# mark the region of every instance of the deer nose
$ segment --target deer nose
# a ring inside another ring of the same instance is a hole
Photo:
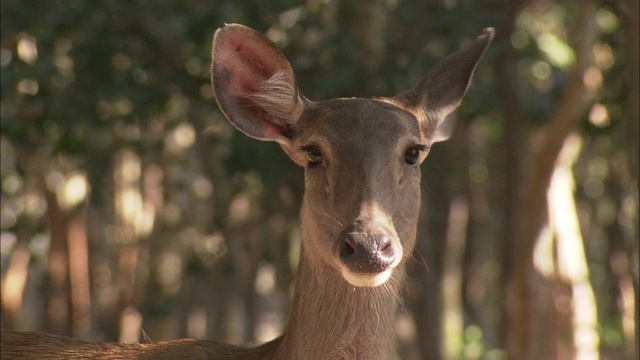
[[[381,229],[362,229],[356,224],[352,224],[343,230],[339,238],[339,257],[342,262],[351,272],[358,273],[377,274],[389,269],[396,260],[397,253],[394,248],[393,237],[388,232]]]

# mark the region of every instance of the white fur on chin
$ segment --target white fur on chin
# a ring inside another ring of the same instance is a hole
[[[375,274],[359,273],[355,273],[351,272],[344,268],[342,268],[341,271],[343,278],[353,286],[362,287],[376,287],[385,283],[391,276],[393,268],[384,271],[380,273]]]

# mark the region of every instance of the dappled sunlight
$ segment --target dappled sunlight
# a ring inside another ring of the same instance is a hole
[[[534,266],[538,273],[548,279],[552,279],[556,271],[556,266],[554,253],[555,251],[554,246],[554,235],[548,224],[545,224],[540,231],[536,239],[533,255],[533,260]]]
[[[517,31],[511,40],[516,46],[520,46],[526,41],[524,36],[531,36],[534,40],[539,48],[543,53],[547,61],[558,67],[567,68],[575,62],[575,55],[573,50],[567,43],[565,31],[566,11],[569,11],[558,4],[548,3],[531,6],[524,11],[518,16],[517,23],[518,26],[526,35]]]
[[[597,66],[604,71],[610,70],[614,66],[616,61],[611,47],[609,44],[601,43],[597,43],[593,49],[594,59]]]
[[[89,192],[89,186],[84,173],[73,173],[68,176],[63,185],[58,188],[57,194],[58,202],[63,209],[68,211],[85,201]]]
[[[36,38],[31,35],[27,33],[22,33],[18,35],[18,42],[16,48],[18,57],[24,62],[30,65],[34,64],[38,57],[38,53],[36,45]]]
[[[0,155],[0,238],[2,327],[54,332],[94,340],[141,342],[143,330],[153,341],[187,337],[250,342],[270,341],[284,331],[303,237],[298,219],[305,171],[285,157],[277,143],[262,144],[236,131],[217,107],[211,85],[211,42],[214,30],[226,23],[244,23],[266,34],[290,60],[302,93],[312,100],[357,96],[387,96],[413,87],[438,59],[472,41],[484,27],[495,26],[496,39],[478,68],[466,99],[455,114],[457,130],[449,142],[433,146],[422,168],[423,195],[418,230],[418,252],[408,255],[407,288],[394,324],[397,343],[396,359],[474,359],[497,360],[526,358],[563,359],[637,359],[638,215],[637,126],[634,61],[634,1],[513,1],[507,6],[460,0],[357,2],[311,0],[296,4],[283,3],[162,1],[130,3],[98,0],[63,6],[56,2],[3,1],[0,64],[2,80]],[[512,278],[530,286],[525,299],[515,300]],[[520,349],[509,349],[510,341],[526,333]],[[549,175],[536,166],[539,157],[549,165]],[[551,140],[564,131],[573,135],[554,144]],[[529,221],[535,224],[521,233],[519,227]],[[544,156],[563,146],[560,156]],[[526,276],[513,277],[522,264]],[[514,323],[510,323],[511,309],[517,309]],[[533,204],[524,200],[536,193]]]
[[[202,308],[196,307],[189,312],[187,319],[187,337],[195,339],[202,339],[206,338],[207,330],[207,315],[206,311]]]
[[[167,294],[175,295],[180,291],[181,281],[183,274],[182,270],[183,268],[183,258],[177,254],[169,252],[165,252],[158,256],[157,272],[156,276],[159,283]]]
[[[599,68],[594,66],[590,66],[585,72],[583,76],[583,80],[585,87],[589,92],[594,93],[602,86],[603,82],[603,77],[602,73]]]
[[[597,103],[592,106],[592,107],[589,113],[589,119],[590,123],[599,128],[604,128],[610,125],[610,119],[607,107],[601,104]]]
[[[255,283],[255,287],[258,294],[265,295],[269,294],[275,290],[275,269],[272,264],[262,263],[258,268]]]
[[[547,194],[549,205],[549,217],[551,226],[554,232],[558,254],[559,275],[573,282],[588,280],[588,271],[582,242],[583,242],[578,221],[573,194],[575,192],[571,168],[581,150],[581,140],[576,134],[567,139],[556,163],[556,168],[551,179],[551,183]]]
[[[153,229],[156,209],[152,204],[144,201],[141,189],[141,184],[142,170],[139,158],[137,154],[129,150],[122,150],[116,157],[116,169],[114,175],[114,181],[116,186],[115,207],[116,212],[123,226],[133,231],[136,237],[144,237],[149,235]],[[135,239],[123,237],[119,241],[126,243],[135,242]],[[127,230],[120,234],[128,234]]]
[[[213,194],[213,186],[210,180],[206,178],[201,176],[196,178],[193,182],[193,191],[196,196],[201,199],[204,200],[210,199]]]
[[[182,122],[171,131],[165,139],[165,147],[166,151],[173,155],[178,155],[182,154],[191,148],[195,141],[195,132],[192,125],[186,122]]]
[[[33,79],[23,79],[18,83],[17,88],[18,92],[27,95],[34,96],[38,94],[39,89],[39,85],[37,81]]]
[[[28,249],[24,244],[20,244],[13,247],[12,255],[10,259],[10,265],[2,277],[1,292],[2,306],[9,316],[22,316],[23,296],[28,274],[29,257],[30,257]],[[9,241],[9,234],[2,234],[1,241],[3,241],[3,245]],[[19,319],[11,319],[12,322],[16,322]]]
[[[140,336],[143,317],[134,307],[126,307],[122,312],[120,322],[120,335],[118,341],[125,343],[136,343],[141,341]]]
[[[574,63],[575,59],[573,51],[569,45],[562,39],[554,34],[548,33],[541,33],[536,39],[539,48],[544,52],[550,62],[554,65],[560,67],[568,67]]]
[[[628,344],[634,344],[637,339],[637,327],[638,325],[637,320],[638,316],[637,309],[638,309],[637,304],[638,299],[636,297],[637,292],[634,292],[634,286],[632,276],[625,276],[620,280],[619,285],[621,296],[621,302],[620,306],[623,311],[622,325],[625,339]]]

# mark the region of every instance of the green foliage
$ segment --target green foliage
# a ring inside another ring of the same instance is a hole
[[[226,23],[242,23],[267,34],[284,52],[294,69],[301,91],[312,100],[357,96],[389,96],[412,88],[435,62],[477,37],[484,27],[495,26],[498,36],[484,58],[458,116],[459,132],[449,145],[438,145],[425,165],[425,186],[428,200],[419,231],[439,234],[428,237],[431,254],[422,254],[433,268],[428,276],[440,276],[446,229],[437,229],[439,223],[446,223],[449,202],[455,193],[471,204],[467,247],[480,250],[465,255],[465,269],[504,262],[511,254],[502,254],[499,241],[505,223],[507,198],[522,195],[505,192],[505,143],[510,135],[505,125],[505,114],[513,107],[519,111],[519,177],[527,176],[541,128],[548,124],[567,83],[575,57],[570,37],[580,1],[533,2],[513,15],[503,1],[350,1],[328,0],[289,1],[99,0],[4,0],[0,3],[1,29],[0,129],[2,198],[2,269],[18,241],[28,241],[34,267],[45,267],[51,237],[45,188],[57,196],[72,174],[85,174],[88,185],[90,255],[109,264],[90,271],[112,273],[114,285],[121,269],[120,251],[128,247],[116,208],[116,179],[121,153],[131,152],[139,163],[136,189],[148,202],[154,171],[160,168],[158,206],[151,229],[134,243],[149,254],[131,274],[139,291],[127,301],[151,318],[174,314],[186,300],[180,278],[192,276],[208,284],[221,277],[217,290],[227,286],[233,294],[222,300],[196,285],[196,289],[224,303],[217,318],[225,318],[238,298],[246,299],[246,312],[257,311],[244,291],[250,291],[260,261],[274,262],[276,288],[284,302],[295,264],[288,259],[298,248],[297,214],[302,193],[302,171],[274,144],[263,144],[236,132],[217,109],[210,85],[211,43],[214,31]],[[589,58],[587,111],[581,114],[578,130],[585,141],[583,159],[575,166],[576,196],[591,266],[602,275],[593,282],[600,300],[602,346],[618,349],[624,340],[613,290],[616,279],[607,256],[637,240],[637,195],[630,195],[638,177],[625,167],[627,94],[630,87],[623,19],[613,1],[605,3],[596,13],[597,39]],[[462,359],[505,359],[499,325],[483,324],[481,314],[505,312],[498,301],[467,301],[464,313],[476,314],[465,320]],[[518,105],[499,98],[500,81],[510,81]],[[483,291],[500,290],[502,278],[482,279]],[[415,320],[421,336],[438,327],[437,321],[426,325]],[[112,313],[116,305],[99,303],[97,312]],[[62,211],[69,219],[79,212],[80,206]],[[411,284],[429,296],[433,291],[414,281]],[[507,80],[496,78],[501,65],[509,76]],[[421,303],[412,287],[408,302]],[[248,329],[239,338],[254,338]],[[99,280],[93,292],[104,290]]]

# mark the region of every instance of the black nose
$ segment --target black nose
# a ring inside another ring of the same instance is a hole
[[[356,223],[346,227],[341,233],[339,239],[339,256],[344,265],[352,272],[374,274],[382,272],[388,269],[396,261],[396,253],[390,232],[375,226],[368,226]]]

